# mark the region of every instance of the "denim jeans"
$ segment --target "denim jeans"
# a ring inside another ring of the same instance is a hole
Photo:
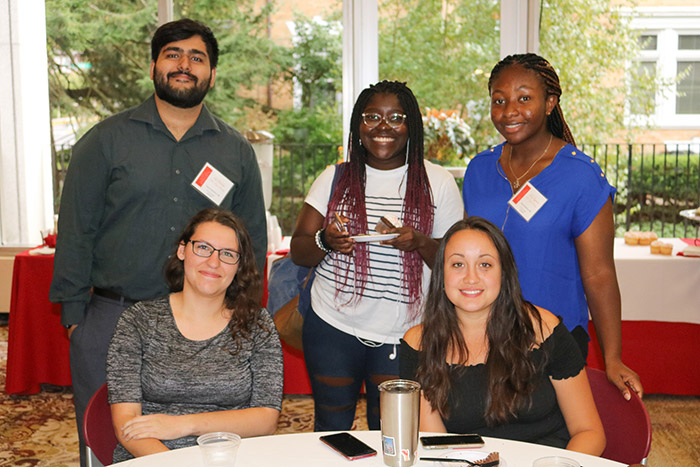
[[[378,384],[385,380],[398,378],[399,368],[397,350],[395,344],[385,344],[375,347],[366,346],[354,336],[336,329],[317,316],[311,309],[305,318],[303,328],[303,347],[305,360],[310,379],[315,406],[314,431],[328,431],[349,430],[353,424],[358,396],[364,382],[367,402],[367,421],[369,429],[374,430],[380,429]]]

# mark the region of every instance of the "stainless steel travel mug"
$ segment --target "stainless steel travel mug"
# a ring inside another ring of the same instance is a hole
[[[385,464],[392,467],[402,467],[414,465],[417,461],[417,455],[419,428],[420,384],[414,381],[397,379],[383,382],[379,385],[380,397],[380,411],[383,459]]]

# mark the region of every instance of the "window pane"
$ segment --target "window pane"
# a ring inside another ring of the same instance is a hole
[[[700,50],[700,35],[679,35],[678,42],[678,48],[681,50]]]
[[[641,35],[639,39],[641,50],[657,50],[657,45],[658,39],[656,35]]]
[[[676,114],[700,114],[700,62],[696,61],[692,62],[678,62],[679,71],[683,71],[690,67],[687,75],[682,79],[678,85],[678,93],[681,95],[676,98]]]
[[[499,141],[490,119],[490,107],[487,82],[490,71],[499,60],[500,40],[500,0],[378,0],[379,24],[379,78],[403,81],[412,89],[424,114],[425,144],[425,157],[441,164],[456,165],[466,155],[471,157],[475,150],[471,144],[471,138],[482,144]],[[431,110],[430,116],[425,112],[427,107]]]

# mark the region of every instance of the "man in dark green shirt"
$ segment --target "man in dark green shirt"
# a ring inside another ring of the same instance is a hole
[[[62,304],[62,322],[70,336],[71,369],[78,426],[81,439],[81,465],[85,465],[82,431],[83,413],[92,394],[104,383],[106,354],[114,327],[122,311],[134,302],[166,294],[168,290],[163,277],[163,267],[187,221],[201,209],[214,205],[229,209],[243,220],[253,240],[259,270],[263,269],[267,247],[266,218],[259,167],[252,147],[238,132],[209,112],[202,102],[215,80],[218,51],[216,39],[208,27],[192,20],[184,19],[162,25],[152,39],[151,77],[154,82],[155,94],[138,106],[108,118],[96,125],[76,143],[62,193],[54,271],[49,299]]]

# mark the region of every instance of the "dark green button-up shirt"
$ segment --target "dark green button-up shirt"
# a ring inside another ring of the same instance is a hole
[[[76,324],[81,321],[93,286],[110,290],[136,300],[153,298],[168,292],[162,271],[167,257],[175,251],[176,242],[184,226],[196,212],[216,204],[190,185],[207,161],[234,184],[220,205],[230,210],[243,220],[252,238],[259,270],[263,269],[267,247],[266,218],[259,167],[252,147],[242,135],[209,112],[204,105],[196,122],[179,141],[174,138],[159,116],[153,95],[141,105],[108,118],[96,125],[75,144],[62,193],[53,279],[49,300],[62,303],[62,324]]]

